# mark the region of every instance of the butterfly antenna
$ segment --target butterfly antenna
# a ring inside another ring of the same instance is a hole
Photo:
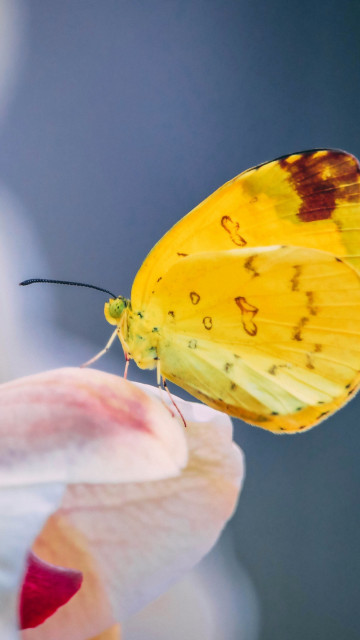
[[[84,287],[89,288],[104,292],[108,294],[113,298],[117,298],[117,296],[108,290],[100,287],[89,284],[70,281],[67,281],[51,279],[35,278],[37,279],[32,279],[24,280],[18,284],[22,286],[26,286],[35,283],[45,283],[67,285],[73,286]]]

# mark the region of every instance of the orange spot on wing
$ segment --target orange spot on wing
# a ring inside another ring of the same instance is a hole
[[[253,320],[257,313],[259,309],[253,305],[248,302],[245,297],[240,296],[235,298],[235,302],[239,308],[241,312],[242,320],[242,324],[244,329],[248,335],[255,336],[257,333],[257,327]]]
[[[200,299],[200,295],[196,292],[192,291],[189,295],[192,303],[193,304],[195,305],[199,303]]]
[[[292,339],[298,341],[303,341],[302,330],[308,322],[310,318],[306,317],[301,317],[297,325],[294,327],[292,335]]]
[[[240,235],[239,230],[240,227],[239,222],[233,220],[228,216],[223,216],[221,219],[221,224],[224,229],[229,235],[232,242],[237,246],[245,246],[247,243],[245,239]]]

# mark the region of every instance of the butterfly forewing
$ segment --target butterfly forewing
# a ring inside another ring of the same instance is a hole
[[[331,252],[338,256],[347,258],[356,267],[360,267],[360,190],[359,167],[356,157],[342,151],[332,150],[317,150],[290,155],[259,166],[244,172],[222,186],[175,225],[158,243],[150,253],[136,276],[132,291],[132,305],[139,310],[145,308],[153,293],[171,266],[182,261],[187,257],[201,252],[228,250],[278,244],[302,246]]]

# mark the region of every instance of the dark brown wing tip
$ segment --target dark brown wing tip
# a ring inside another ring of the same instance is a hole
[[[332,154],[337,157],[342,155],[347,157],[353,161],[357,168],[360,174],[360,165],[359,161],[356,156],[344,150],[336,148],[327,148],[316,148],[297,151],[283,155],[256,165],[244,171],[243,175],[247,173],[273,163],[281,162],[285,163],[291,157],[296,155],[301,156],[310,156],[320,152],[327,152],[328,154]]]

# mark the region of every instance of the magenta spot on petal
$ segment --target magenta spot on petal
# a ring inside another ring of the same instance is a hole
[[[81,586],[83,577],[81,572],[74,570],[58,567],[47,563],[41,560],[34,554],[30,553],[27,560],[27,566],[20,596],[20,628],[23,629],[35,627],[41,624],[49,617],[60,607],[68,602],[77,592]]]

